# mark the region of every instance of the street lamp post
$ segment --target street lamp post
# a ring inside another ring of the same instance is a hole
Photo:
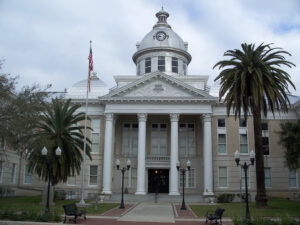
[[[252,163],[247,164],[245,161],[244,164],[240,164],[240,154],[237,149],[234,155],[237,166],[241,166],[241,167],[244,171],[245,176],[245,180],[246,200],[246,219],[250,220],[251,219],[250,216],[249,206],[248,199],[248,189],[247,172],[249,167],[254,165],[255,158],[255,154],[253,150],[250,153],[250,162]]]
[[[180,164],[179,160],[176,164],[177,170],[181,172],[182,173],[183,181],[183,196],[182,201],[181,210],[186,210],[185,202],[184,198],[185,192],[184,193],[185,185],[185,174],[187,170],[190,171],[191,166],[191,162],[188,160],[186,164],[187,168],[180,168]]]
[[[124,203],[124,197],[123,199],[124,191],[124,174],[126,169],[129,170],[131,165],[131,162],[128,158],[127,163],[127,168],[123,167],[121,168],[122,176],[122,187],[121,185],[122,190],[121,201],[120,206],[119,208],[123,209],[125,208]],[[120,161],[118,158],[116,161],[117,170],[121,169],[120,168]]]
[[[50,212],[49,201],[50,189],[50,185],[52,174],[52,159],[47,159],[47,157],[48,151],[46,147],[44,145],[44,148],[42,150],[42,156],[46,158],[47,162],[48,172],[48,183],[47,198],[45,210],[45,213],[49,213]],[[56,156],[56,158],[59,158],[61,156],[61,152],[62,152],[60,148],[58,146],[55,152]]]

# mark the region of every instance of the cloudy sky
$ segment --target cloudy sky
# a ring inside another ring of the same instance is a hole
[[[288,70],[298,90],[291,90],[292,94],[300,95],[300,0],[294,0],[163,0],[112,0],[108,1],[92,0],[28,0],[24,1],[16,0],[0,0],[0,58],[5,61],[1,72],[7,72],[13,75],[20,75],[19,86],[37,83],[43,86],[52,84],[51,91],[61,91],[72,86],[72,84],[87,77],[88,69],[89,40],[93,41],[94,68],[102,80],[111,88],[115,85],[113,75],[135,75],[135,66],[131,58],[136,49],[135,44],[143,38],[152,28],[156,21],[155,13],[163,6],[170,14],[168,21],[176,33],[189,43],[189,51],[193,57],[189,67],[189,75],[210,75],[209,85],[213,85],[213,80],[218,73],[218,69],[212,70],[213,65],[222,58],[224,51],[231,49],[240,48],[240,44],[244,42],[260,44],[261,42],[274,43],[274,47],[281,47],[291,53],[292,57],[287,58],[298,66]]]

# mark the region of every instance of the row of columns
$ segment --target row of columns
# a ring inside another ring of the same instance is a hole
[[[212,146],[211,116],[210,114],[205,114],[202,116],[203,120],[203,147],[204,153],[203,157],[204,171],[204,195],[207,196],[213,195],[213,169]],[[103,192],[107,194],[111,194],[112,169],[113,137],[113,129],[114,117],[112,113],[105,114],[105,130],[104,149],[103,172]],[[138,154],[137,177],[137,182],[136,195],[145,195],[146,193],[145,171],[146,161],[145,163],[146,153],[146,131],[147,113],[138,113],[138,120],[139,125],[138,134]],[[178,159],[178,130],[179,114],[173,113],[175,114],[170,114],[171,128],[171,147],[170,162],[169,191],[169,195],[179,195],[178,178],[178,172],[176,166]]]

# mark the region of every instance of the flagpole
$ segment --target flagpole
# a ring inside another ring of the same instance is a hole
[[[80,204],[85,204],[84,195],[85,184],[84,183],[86,164],[86,142],[87,124],[87,120],[88,102],[88,94],[89,90],[90,74],[90,62],[89,64],[89,70],[87,82],[86,100],[85,105],[85,116],[84,133],[84,150],[83,161],[82,176],[82,180],[81,197]],[[90,41],[90,48],[91,50],[91,45],[92,41]]]

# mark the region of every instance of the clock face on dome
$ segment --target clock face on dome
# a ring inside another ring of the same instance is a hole
[[[160,31],[156,33],[156,39],[160,41],[161,41],[165,40],[167,35],[166,34],[165,32],[161,31]]]

